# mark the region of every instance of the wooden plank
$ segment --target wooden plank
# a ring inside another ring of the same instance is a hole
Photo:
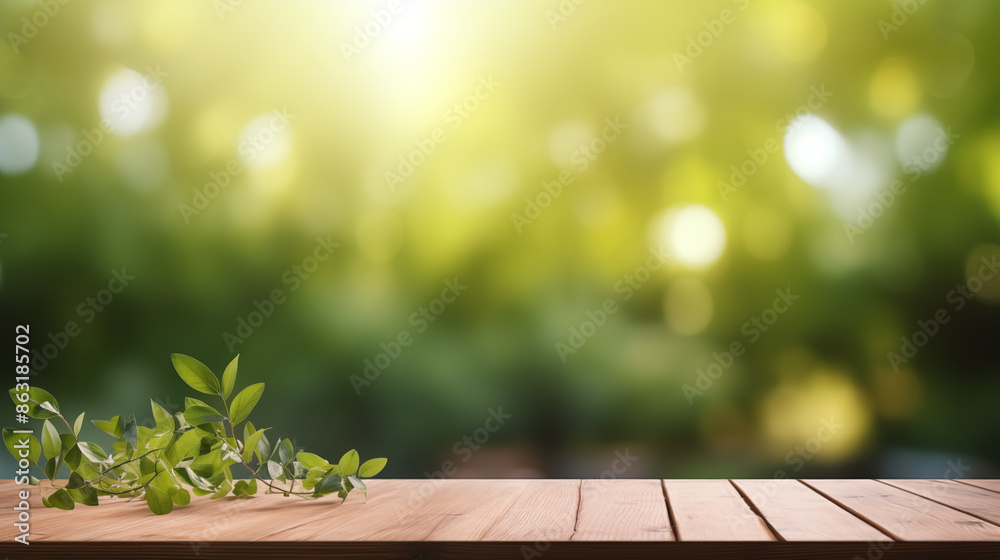
[[[584,541],[605,540],[628,541],[660,540],[667,541],[674,539],[663,491],[659,480],[615,479],[611,480],[583,480],[580,492],[580,504],[575,531],[571,540]]]
[[[728,481],[591,481],[447,480],[370,480],[370,498],[355,494],[342,506],[337,499],[306,500],[272,495],[216,500],[194,497],[191,505],[166,516],[152,516],[144,502],[105,498],[97,509],[80,506],[69,512],[41,507],[37,489],[32,487],[31,548],[12,542],[16,531],[11,522],[0,523],[0,557],[63,558],[72,557],[80,560],[191,557],[228,559],[285,558],[434,558],[439,560],[521,558],[555,559],[625,557],[635,560],[670,557],[766,559],[878,557],[882,560],[960,557],[964,560],[1000,558],[1000,527],[879,481],[809,481],[839,495],[858,509],[873,509],[891,529],[896,525],[909,539],[927,539],[927,531],[937,531],[932,537],[958,539],[918,542],[836,541],[840,534],[821,533],[822,541],[775,542],[746,540],[748,526],[769,537],[755,511],[767,512],[802,492],[780,493],[765,500],[755,497],[750,486],[764,481],[737,481],[751,507]],[[951,482],[966,492],[970,489],[978,501],[962,501],[961,507],[993,507],[993,492]],[[845,521],[814,512],[814,495],[800,514],[814,524],[841,525]],[[793,534],[787,527],[796,510],[774,513],[775,535]],[[715,541],[696,541],[694,529],[707,525],[725,533]],[[0,495],[12,499],[19,488],[11,480],[0,481]],[[678,524],[675,535],[669,529],[671,507]],[[936,481],[904,483],[930,485]]]
[[[771,541],[775,539],[763,520],[752,510],[728,480],[664,480],[663,483],[669,507],[672,512],[677,540],[682,541]]]
[[[961,484],[951,480],[893,479],[895,480],[880,480],[882,482],[913,493],[964,512],[1000,526],[1000,494],[974,486]]]
[[[413,481],[371,480],[368,504],[360,493],[353,493],[342,506],[336,496],[313,500],[263,493],[244,499],[232,497],[216,500],[194,496],[189,506],[176,508],[168,516],[156,516],[149,511],[144,501],[105,497],[100,498],[101,505],[94,507],[78,505],[70,512],[41,506],[38,488],[31,488],[31,531],[33,540],[86,541],[99,540],[116,541],[170,541],[180,535],[194,543],[212,541],[248,541],[258,539],[286,541],[301,538],[294,528],[313,520],[322,519],[334,523],[353,518],[361,512],[379,508],[380,504],[394,495],[403,495]],[[15,529],[10,524],[0,524],[0,542],[13,539]],[[1,495],[12,496],[17,489],[3,486]]]
[[[418,509],[397,527],[388,528],[371,536],[373,540],[475,541],[479,541],[496,523],[505,511],[522,494],[528,483],[522,480],[476,480],[453,485],[457,488],[453,492],[450,485],[445,485],[439,503]],[[404,538],[409,529],[423,526],[436,515],[441,521],[436,523],[432,531],[418,539]],[[464,494],[461,490],[462,486],[468,489]]]
[[[532,541],[546,543],[556,541],[568,541],[574,532],[579,504],[581,480],[533,480],[528,482],[524,490],[482,539],[486,541]]]
[[[1000,528],[966,514],[875,480],[804,480],[806,484],[858,515],[895,539],[911,541],[956,541],[977,540],[1000,541]]]
[[[956,482],[974,486],[1000,493],[1000,480],[994,479],[952,479]]]
[[[884,560],[938,560],[942,558],[955,558],[963,560],[996,560],[1000,551],[999,543],[983,542],[893,542],[888,550],[876,549],[872,543],[832,542],[690,542],[656,541],[625,542],[567,541],[547,543],[541,555],[531,552],[533,543],[512,541],[478,542],[369,542],[219,542],[199,551],[201,559],[224,560],[267,560],[290,558],[298,560],[354,560],[358,558],[393,560],[404,558],[443,560],[511,560],[528,558],[534,560],[580,560],[618,558],[633,560],[661,560],[673,558],[724,560],[736,559],[743,560],[849,560],[856,557]],[[113,560],[197,558],[185,542],[153,542],[136,540],[129,542],[76,543],[72,542],[37,542],[28,548],[20,544],[0,542],[0,558],[46,560]]]
[[[509,505],[521,494],[526,486],[526,480],[424,480],[408,481],[408,487],[402,495],[393,495],[377,509],[371,509],[342,523],[330,524],[324,519],[309,522],[295,531],[307,532],[309,537],[316,540],[349,541],[367,540],[381,541],[466,540],[479,540],[496,522]]]
[[[736,486],[777,533],[779,538],[786,541],[887,541],[892,540],[880,531],[798,481],[790,479],[764,479],[760,480],[733,480]]]

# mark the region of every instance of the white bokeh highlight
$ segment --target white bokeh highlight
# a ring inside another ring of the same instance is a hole
[[[15,175],[23,173],[33,168],[38,159],[40,146],[38,133],[33,123],[25,117],[13,113],[0,117],[0,173],[7,175]]]

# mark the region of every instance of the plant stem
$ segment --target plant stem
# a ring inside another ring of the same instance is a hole
[[[69,430],[71,434],[75,436],[73,437],[77,437],[77,435],[75,431],[71,425],[70,425],[66,419],[61,413],[57,413],[57,416],[62,420]]]
[[[148,451],[142,455],[130,459],[114,465],[100,472],[100,475],[106,474],[108,472],[123,465],[140,459],[145,456],[157,451],[161,451],[167,448],[159,448]]]

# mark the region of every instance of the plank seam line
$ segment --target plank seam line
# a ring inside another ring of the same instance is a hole
[[[976,485],[961,479],[948,479],[971,487],[996,493],[1000,493],[1000,491],[993,490],[989,488],[985,488],[981,486]],[[971,479],[974,480],[981,480],[979,479]],[[988,479],[981,479],[984,480],[990,480]]]
[[[823,492],[817,488],[800,479],[795,479],[800,483],[817,493],[850,514],[854,516],[863,522],[879,531],[890,540],[896,542],[902,542],[903,538],[898,538],[893,534],[879,524],[871,520],[867,519],[846,505],[840,502],[831,496]]]
[[[580,512],[582,509],[582,492],[584,480],[580,479],[578,486],[578,505],[576,515],[574,520],[574,524],[573,531],[568,540],[572,540],[577,533],[578,525],[580,517]]]
[[[907,489],[885,481],[881,479],[875,479],[881,483],[891,487],[914,495],[933,502],[959,512],[979,519],[993,525],[1000,526],[1000,523],[996,522],[977,514],[946,503],[933,498]],[[950,479],[942,479],[946,481]]]
[[[670,524],[676,543],[681,541],[678,527],[675,516],[668,494],[665,482],[662,478],[660,481],[661,491],[663,495],[667,510],[668,516],[668,521]]]
[[[786,540],[773,526],[766,518],[763,514],[735,482],[731,479],[727,479],[728,481],[755,515],[757,515],[765,525],[766,529],[770,532],[772,536],[776,541],[785,542]]]

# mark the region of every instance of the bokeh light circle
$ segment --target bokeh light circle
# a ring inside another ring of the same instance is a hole
[[[37,161],[39,153],[39,137],[35,127],[31,121],[21,115],[9,114],[0,118],[0,172],[7,175],[14,175],[22,173],[32,168]]]
[[[654,219],[653,226],[653,242],[658,245],[664,245],[675,260],[689,268],[698,269],[708,267],[717,261],[725,248],[726,236],[725,228],[718,216],[710,209],[701,205],[691,205],[672,209]]]

